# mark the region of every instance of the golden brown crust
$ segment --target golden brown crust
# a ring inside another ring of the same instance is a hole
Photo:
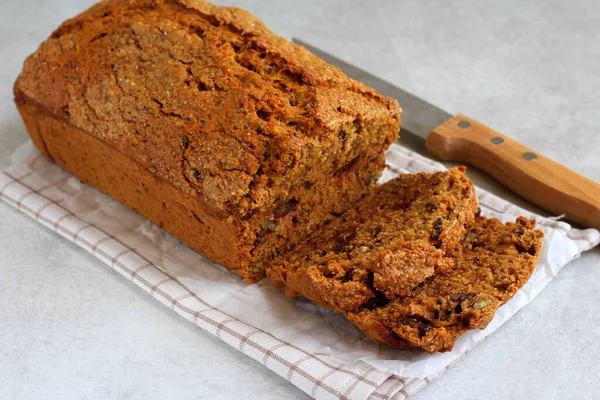
[[[239,260],[236,270],[252,281],[260,278],[269,259],[307,234],[330,212],[341,212],[363,195],[379,176],[384,166],[384,150],[395,139],[399,129],[400,108],[395,101],[383,97],[301,48],[274,34],[249,13],[239,9],[219,7],[200,0],[108,0],[97,4],[82,14],[65,22],[26,62],[15,87],[16,102],[32,104],[58,121],[63,121],[114,149],[157,178],[169,183],[182,193],[205,204],[207,214],[234,227],[227,239],[236,245],[230,248]],[[51,156],[38,139],[35,144]],[[80,176],[84,171],[70,170]]]
[[[27,60],[17,86],[20,92],[81,129],[107,142],[186,193],[203,195],[216,209],[233,209],[243,214],[272,202],[272,185],[279,184],[290,190],[291,175],[307,172],[303,162],[309,155],[339,142],[339,130],[358,130],[375,120],[391,129],[381,139],[393,140],[399,128],[399,109],[396,103],[351,80],[305,50],[273,34],[246,11],[217,7],[201,1],[105,1],[80,17],[68,21]],[[285,175],[284,182],[272,181]],[[363,150],[373,143],[362,143]]]

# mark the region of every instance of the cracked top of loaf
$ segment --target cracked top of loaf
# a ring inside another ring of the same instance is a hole
[[[199,195],[215,210],[235,210],[242,215],[274,202],[294,176],[307,173],[307,166],[325,161],[335,154],[349,152],[343,131],[364,129],[363,136],[385,136],[388,145],[398,132],[401,109],[396,102],[353,80],[306,50],[274,34],[250,13],[236,8],[218,7],[200,0],[107,0],[99,3],[78,16],[63,23],[26,62],[15,87],[16,99],[34,102],[46,111],[116,148],[159,177],[172,183],[185,193]]]

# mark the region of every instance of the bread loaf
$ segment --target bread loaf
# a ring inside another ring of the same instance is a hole
[[[332,213],[342,213],[373,186],[384,168],[384,150],[398,136],[401,110],[395,101],[382,96],[301,48],[272,33],[252,15],[240,9],[219,7],[200,0],[106,0],[64,23],[28,58],[14,88],[15,100],[33,141],[39,150],[84,181],[103,191],[215,261],[221,263],[251,283],[263,278],[268,262],[312,232],[317,224]]]

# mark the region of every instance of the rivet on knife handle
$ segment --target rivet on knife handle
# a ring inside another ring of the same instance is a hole
[[[600,184],[591,180],[495,131],[463,115],[458,115],[437,127],[428,135],[426,143],[429,151],[442,160],[462,162],[472,165],[486,172],[524,198],[555,215],[565,215],[566,219],[586,227],[600,228]]]

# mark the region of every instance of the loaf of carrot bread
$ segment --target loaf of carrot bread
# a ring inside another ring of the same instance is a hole
[[[384,151],[399,133],[401,111],[395,100],[387,99],[301,48],[272,33],[252,15],[239,9],[218,7],[201,0],[104,0],[61,26],[27,60],[14,88],[15,100],[35,145],[47,156],[86,182],[105,192],[202,253],[253,283],[263,277],[268,262],[312,232],[328,215],[343,213],[348,206],[363,196],[378,179],[384,167]]]
[[[253,283],[267,275],[290,296],[302,295],[345,316],[375,341],[399,348],[448,351],[465,330],[485,327],[499,306],[508,300],[529,278],[539,254],[541,233],[534,230],[534,222],[521,219],[507,225],[478,216],[478,205],[473,186],[462,167],[432,174],[403,175],[381,186],[375,185],[385,165],[384,151],[399,133],[401,111],[395,100],[387,99],[301,48],[273,34],[261,22],[243,10],[215,6],[201,0],[105,0],[64,24],[27,60],[14,88],[15,100],[34,144],[46,155],[84,181],[105,192],[202,253]]]

